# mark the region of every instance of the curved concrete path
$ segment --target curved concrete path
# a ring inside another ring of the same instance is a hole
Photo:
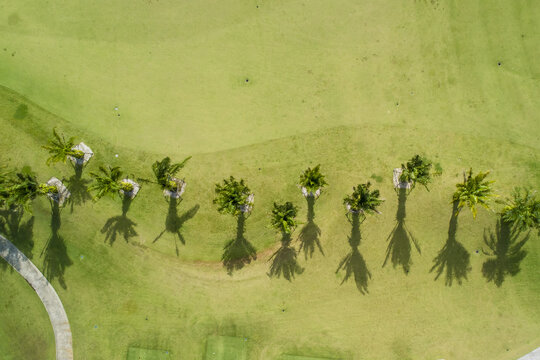
[[[8,240],[0,235],[0,257],[4,258],[16,271],[20,273],[35,291],[40,298],[47,311],[54,331],[56,348],[56,360],[73,360],[72,336],[67,316],[60,299],[53,287],[34,264]]]

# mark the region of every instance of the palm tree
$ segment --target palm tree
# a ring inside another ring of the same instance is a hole
[[[290,201],[283,204],[274,203],[271,215],[271,224],[273,228],[281,232],[282,236],[280,248],[270,257],[268,261],[272,261],[268,275],[271,277],[278,277],[282,276],[289,281],[297,274],[302,274],[303,268],[297,263],[297,252],[294,248],[290,246],[291,240],[291,234],[297,225],[296,217],[298,209]]]
[[[236,217],[241,214],[250,212],[252,208],[254,196],[243,180],[238,181],[232,176],[228,179],[224,179],[222,184],[215,184],[215,191],[216,197],[212,202],[218,206],[218,212],[225,214],[230,214]]]
[[[52,163],[61,162],[65,162],[69,155],[70,156],[76,159],[83,159],[85,154],[82,150],[74,149],[75,145],[74,141],[75,139],[73,136],[66,140],[64,136],[57,133],[56,129],[53,129],[53,137],[48,141],[48,145],[41,146],[48,151],[50,155],[46,162],[48,166]]]
[[[487,201],[495,195],[492,193],[491,184],[495,181],[488,181],[484,179],[489,175],[490,171],[480,172],[475,176],[473,176],[472,167],[467,174],[464,172],[464,182],[456,184],[457,189],[453,195],[453,202],[458,202],[456,216],[458,215],[460,211],[465,205],[470,208],[474,218],[476,218],[477,212],[477,204],[489,209]]]
[[[523,231],[529,228],[536,228],[540,233],[540,199],[537,199],[536,195],[536,191],[532,191],[527,188],[523,189],[516,187],[512,194],[513,198],[507,200],[504,208],[501,213],[502,220],[507,223],[514,226],[516,230]]]
[[[230,275],[235,270],[239,270],[244,266],[257,258],[256,254],[256,250],[250,242],[244,237],[246,216],[252,209],[254,196],[243,180],[237,181],[232,175],[230,178],[223,180],[223,184],[215,184],[215,192],[216,196],[212,203],[216,204],[220,213],[233,215],[237,220],[237,226],[236,237],[225,244],[222,257],[223,263]]]
[[[190,155],[180,163],[171,163],[171,159],[168,157],[166,157],[160,161],[156,161],[152,166],[156,181],[162,188],[164,191],[168,191],[172,193],[182,193],[185,183],[183,180],[176,179],[175,176],[186,164],[191,157]]]
[[[63,203],[63,199],[59,196],[69,197],[69,193],[58,179],[53,178],[47,183],[39,183],[34,173],[28,168],[24,168],[19,172],[17,172],[13,178],[6,181],[2,184],[0,184],[0,193],[2,194],[4,205],[8,208],[16,208],[21,207],[27,210],[30,210],[29,203],[39,195],[46,195],[51,199]],[[62,190],[62,194],[60,194],[60,190]]]
[[[114,167],[108,166],[109,167],[99,166],[99,173],[93,172],[89,173],[95,182],[88,187],[89,191],[95,192],[94,200],[98,200],[107,195],[113,196],[118,193],[120,196],[133,198],[137,193],[140,187],[138,184],[128,178],[122,179],[123,174],[119,166]]]
[[[325,176],[320,172],[320,164],[313,168],[308,167],[300,176],[299,184],[302,188],[302,191],[305,197],[311,196],[312,197],[318,197],[321,191],[324,186],[328,185],[325,180]]]
[[[271,224],[273,228],[285,234],[290,234],[298,224],[295,218],[297,214],[298,208],[291,203],[292,202],[287,202],[283,204],[278,204],[274,202],[273,208],[271,214]]]
[[[380,212],[376,209],[385,201],[379,197],[380,195],[379,190],[370,190],[371,183],[368,182],[364,184],[359,184],[357,187],[353,187],[353,193],[349,195],[344,198],[344,203],[349,213],[358,214],[362,214],[365,219],[365,214],[371,214],[375,213],[380,214]]]
[[[399,177],[400,182],[411,184],[410,185],[409,193],[413,190],[417,183],[422,185],[429,191],[428,185],[432,180],[432,176],[431,172],[432,164],[429,160],[419,155],[415,155],[405,164],[401,164],[401,173]]]

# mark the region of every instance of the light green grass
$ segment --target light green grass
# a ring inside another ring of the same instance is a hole
[[[210,336],[207,341],[206,353],[205,360],[244,360],[248,359],[247,354],[247,338],[219,336]]]
[[[496,215],[482,210],[475,221],[465,212],[459,216],[457,238],[471,255],[469,278],[448,288],[429,271],[446,238],[451,211],[450,197],[464,169],[491,170],[497,194],[508,194],[516,184],[540,188],[539,109],[538,21],[540,6],[532,1],[386,1],[374,3],[346,1],[200,2],[145,1],[127,2],[119,0],[57,5],[33,1],[9,1],[1,5],[5,23],[0,25],[0,107],[0,159],[14,166],[31,165],[43,181],[52,176],[68,179],[73,173],[69,165],[45,166],[46,152],[41,148],[54,126],[88,144],[96,154],[83,174],[85,179],[102,164],[117,164],[136,176],[151,177],[150,163],[167,155],[177,160],[194,155],[182,173],[189,185],[177,214],[196,213],[182,225],[185,246],[170,232],[153,242],[166,224],[167,206],[157,186],[145,184],[128,212],[137,233],[126,242],[120,235],[112,245],[101,231],[107,220],[121,214],[121,201],[108,199],[63,209],[61,231],[66,247],[47,250],[51,216],[48,202],[39,198],[34,204],[32,259],[41,270],[49,252],[54,266],[50,278],[65,306],[73,331],[75,356],[91,359],[124,359],[129,346],[168,350],[181,359],[203,359],[209,335],[249,338],[248,359],[275,359],[284,354],[312,354],[329,359],[515,359],[539,345],[540,245],[535,233],[524,248],[527,252],[515,277],[507,276],[499,289],[481,275],[487,257],[481,253],[484,231],[495,228]],[[277,249],[278,239],[268,226],[272,202],[292,201],[299,206],[300,221],[305,221],[307,206],[295,183],[302,170],[320,163],[330,185],[314,206],[324,255],[317,250],[311,258],[297,257],[305,271],[293,281],[267,278],[269,256]],[[39,359],[54,359],[54,344],[46,313],[29,287],[1,268],[2,289],[23,289],[0,292],[0,334],[0,357],[19,359],[42,350]],[[398,201],[391,184],[392,169],[417,153],[425,154],[445,169],[428,192],[416,188],[407,201],[407,226],[419,241],[421,253],[412,248],[410,273],[390,264],[383,268],[388,236],[394,227]],[[229,277],[220,263],[224,244],[235,236],[235,220],[218,214],[212,202],[214,184],[230,174],[244,178],[255,193],[255,209],[246,223],[246,237],[259,252],[257,260]],[[352,279],[340,286],[344,273],[334,274],[340,262],[349,252],[350,223],[345,219],[342,198],[357,184],[371,179],[386,200],[380,214],[363,223],[359,250],[372,276],[363,297]],[[29,341],[36,347],[29,352],[15,345]]]
[[[172,359],[168,351],[160,350],[143,349],[141,348],[130,347],[128,350],[127,360],[167,360]]]
[[[314,357],[310,357],[294,355],[283,355],[278,359],[281,360],[332,360],[327,358]]]

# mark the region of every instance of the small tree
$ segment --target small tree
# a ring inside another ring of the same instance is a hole
[[[166,157],[160,161],[156,161],[152,166],[156,181],[164,190],[176,191],[178,188],[178,184],[175,180],[175,175],[185,166],[187,162],[192,156],[185,158],[181,163],[171,163],[171,159],[168,157]]]
[[[98,200],[107,195],[113,196],[117,194],[127,196],[133,192],[137,184],[127,179],[122,179],[123,174],[119,166],[114,167],[108,166],[109,167],[99,166],[99,173],[93,172],[89,173],[95,182],[89,186],[88,190],[96,193],[93,200]]]
[[[232,176],[228,179],[224,179],[222,184],[215,184],[215,191],[216,197],[212,202],[218,206],[218,212],[225,214],[230,214],[234,216],[237,216],[243,213],[250,211],[253,201],[253,196],[242,178],[239,182]]]
[[[311,194],[311,196],[319,190],[325,186],[329,184],[325,181],[325,177],[320,171],[320,164],[312,168],[308,168],[300,175],[299,185],[305,189],[306,189],[306,194]]]
[[[526,188],[522,189],[516,186],[512,194],[513,198],[506,201],[506,204],[501,213],[503,221],[514,226],[517,230],[521,231],[534,228],[540,231],[540,200],[536,196],[536,192]]]
[[[366,214],[381,213],[376,209],[385,201],[382,199],[380,199],[380,194],[379,190],[370,190],[371,183],[369,182],[353,187],[353,193],[349,195],[344,198],[344,203],[347,208],[349,212],[354,213],[365,215]]]
[[[477,212],[477,205],[480,205],[489,210],[488,200],[494,196],[490,185],[495,181],[488,181],[484,179],[489,175],[490,171],[480,172],[475,176],[473,176],[472,167],[466,175],[464,172],[464,182],[456,184],[456,190],[453,196],[453,202],[458,202],[458,208],[457,206],[456,216],[458,215],[462,207],[466,206],[470,208],[474,218],[476,218]]]
[[[290,234],[298,224],[295,218],[297,214],[298,208],[291,203],[292,202],[287,202],[283,204],[278,204],[274,202],[273,208],[271,214],[271,224],[273,228],[285,234]]]
[[[48,144],[49,145],[41,146],[48,151],[50,155],[46,162],[48,166],[52,163],[61,162],[65,162],[68,156],[71,156],[77,159],[81,159],[84,158],[84,152],[73,148],[75,145],[74,141],[75,137],[70,137],[67,141],[64,136],[57,133],[56,129],[53,129],[53,137],[49,139]]]
[[[409,183],[411,184],[409,192],[413,190],[417,183],[422,185],[429,191],[428,185],[432,180],[432,176],[431,172],[432,164],[429,160],[419,155],[415,155],[405,164],[401,165],[402,172],[399,179],[402,182]]]

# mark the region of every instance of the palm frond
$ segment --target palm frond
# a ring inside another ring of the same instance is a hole
[[[328,185],[325,179],[325,177],[320,171],[320,164],[312,168],[308,168],[302,173],[300,177],[299,184],[307,189],[308,192],[314,192],[319,189],[324,187],[324,186]]]
[[[477,206],[479,205],[488,209],[490,208],[488,201],[494,196],[491,185],[494,181],[489,181],[485,180],[489,173],[489,171],[481,172],[474,176],[471,168],[468,173],[464,174],[464,182],[456,184],[456,190],[453,196],[453,201],[458,202],[458,207],[456,212],[456,216],[464,206],[470,207],[474,219],[477,215]]]
[[[17,172],[13,178],[7,180],[6,183],[2,184],[2,191],[4,198],[4,205],[9,208],[14,207],[22,207],[26,210],[30,210],[30,201],[34,199],[40,192],[40,185],[37,180],[35,175],[30,168],[25,167],[19,172]]]
[[[344,203],[351,211],[364,213],[370,214],[375,213],[379,213],[377,207],[381,205],[385,201],[382,199],[380,199],[380,194],[379,190],[370,190],[371,185],[370,181],[364,184],[360,184],[353,188],[353,193],[349,195],[344,198]]]
[[[106,195],[110,195],[113,196],[118,193],[122,186],[120,183],[123,174],[119,166],[113,167],[109,166],[105,167],[100,165],[99,172],[91,172],[90,174],[94,181],[87,189],[91,192],[95,192],[94,200],[97,200],[101,198]]]
[[[41,146],[49,152],[49,157],[46,162],[48,166],[52,163],[61,162],[65,162],[68,156],[80,157],[85,155],[80,151],[72,149],[74,146],[74,137],[70,137],[67,141],[62,133],[61,135],[53,128],[53,137],[49,140],[47,145]]]
[[[512,199],[507,199],[506,204],[501,213],[503,221],[513,225],[517,229],[521,231],[525,230],[528,228],[532,229],[534,228],[540,231],[540,200],[536,196],[536,191],[533,191],[527,188],[524,189],[517,187],[513,190]]]
[[[298,208],[291,203],[292,202],[287,202],[283,204],[278,204],[274,202],[273,208],[271,214],[271,224],[273,228],[287,234],[291,233],[297,225],[296,217]]]
[[[157,183],[163,188],[170,188],[172,178],[182,169],[191,158],[191,155],[179,163],[171,163],[171,159],[168,157],[163,158],[161,161],[157,161],[152,164],[152,168]]]
[[[432,162],[425,158],[418,155],[414,155],[406,164],[401,164],[402,172],[400,176],[400,181],[403,182],[411,183],[410,191],[412,191],[416,185],[418,183],[422,185],[429,191],[428,185],[432,180],[431,167],[432,169]]]
[[[216,197],[212,202],[218,206],[218,212],[235,216],[239,215],[243,206],[248,205],[248,198],[250,194],[250,190],[241,178],[239,182],[232,176],[228,179],[224,179],[222,184],[215,184],[215,191]]]

